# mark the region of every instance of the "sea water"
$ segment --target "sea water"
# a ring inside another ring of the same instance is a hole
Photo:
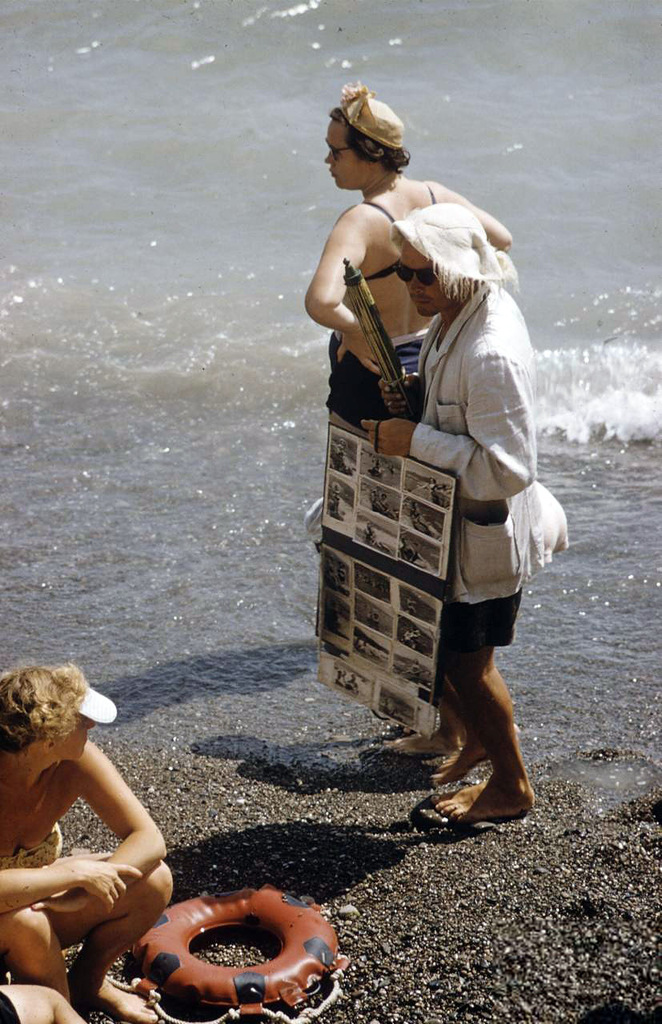
[[[660,6],[646,0],[359,0],[86,0],[4,0],[0,13],[3,238],[0,271],[0,468],[2,623],[0,664],[74,660],[119,703],[118,733],[141,744],[192,746],[235,757],[253,751],[275,759],[316,758],[376,734],[376,720],[316,683],[315,612],[318,557],[301,530],[303,511],[321,492],[325,438],[326,333],[304,315],[303,296],[332,223],[358,196],[337,191],[324,164],[327,115],[346,81],[364,80],[404,118],[413,177],[438,179],[493,213],[513,232],[522,306],[538,356],[539,474],[567,509],[572,547],[526,587],[516,644],[499,658],[514,696],[526,757],[566,763],[573,751],[609,747],[654,754],[658,742],[662,382],[658,99],[653,88]]]

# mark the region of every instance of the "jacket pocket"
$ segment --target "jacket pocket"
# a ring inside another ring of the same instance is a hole
[[[487,525],[478,524],[467,518],[461,518],[461,574],[469,588],[484,584],[491,584],[514,580],[519,577],[521,562],[514,534],[514,523],[510,513],[505,522]]]
[[[465,414],[463,405],[446,404],[438,402],[436,404],[436,414],[438,429],[443,432],[456,435],[466,435],[467,431]]]

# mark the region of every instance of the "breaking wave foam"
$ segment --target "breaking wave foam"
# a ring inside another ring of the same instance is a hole
[[[614,439],[624,442],[651,441],[662,438],[662,353],[644,344],[630,343],[602,343],[583,348],[545,350],[538,353],[538,395],[537,410],[538,430],[544,434],[562,433],[571,441],[584,444],[595,438]]]

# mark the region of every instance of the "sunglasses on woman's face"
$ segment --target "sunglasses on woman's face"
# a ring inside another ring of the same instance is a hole
[[[405,282],[410,282],[414,275],[420,283],[427,287],[433,284],[436,280],[435,272],[432,268],[414,269],[402,264],[398,262],[395,269],[398,277]]]
[[[328,148],[329,152],[329,156],[336,162],[339,158],[340,154],[345,151],[348,151],[351,147],[347,146],[341,147],[333,147],[327,142],[326,144]]]

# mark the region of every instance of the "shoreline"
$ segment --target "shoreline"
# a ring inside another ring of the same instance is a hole
[[[320,769],[271,765],[254,757],[233,761],[179,751],[137,748],[105,735],[100,743],[163,830],[175,883],[173,903],[207,892],[272,885],[295,894],[311,896],[322,905],[338,934],[340,951],[352,961],[343,981],[343,998],[320,1018],[330,1024],[449,1024],[456,1021],[512,1021],[653,1024],[658,981],[654,964],[656,931],[654,900],[661,788],[601,815],[595,794],[579,783],[544,778],[545,765],[532,769],[537,805],[525,819],[469,836],[443,830],[416,833],[407,821],[410,808],[429,791],[426,763],[393,755],[358,757],[351,764]],[[80,802],[62,819],[66,853],[77,847],[106,850],[114,839]],[[340,914],[350,904],[359,916]],[[93,1024],[107,1020],[100,1014],[91,1014]]]

